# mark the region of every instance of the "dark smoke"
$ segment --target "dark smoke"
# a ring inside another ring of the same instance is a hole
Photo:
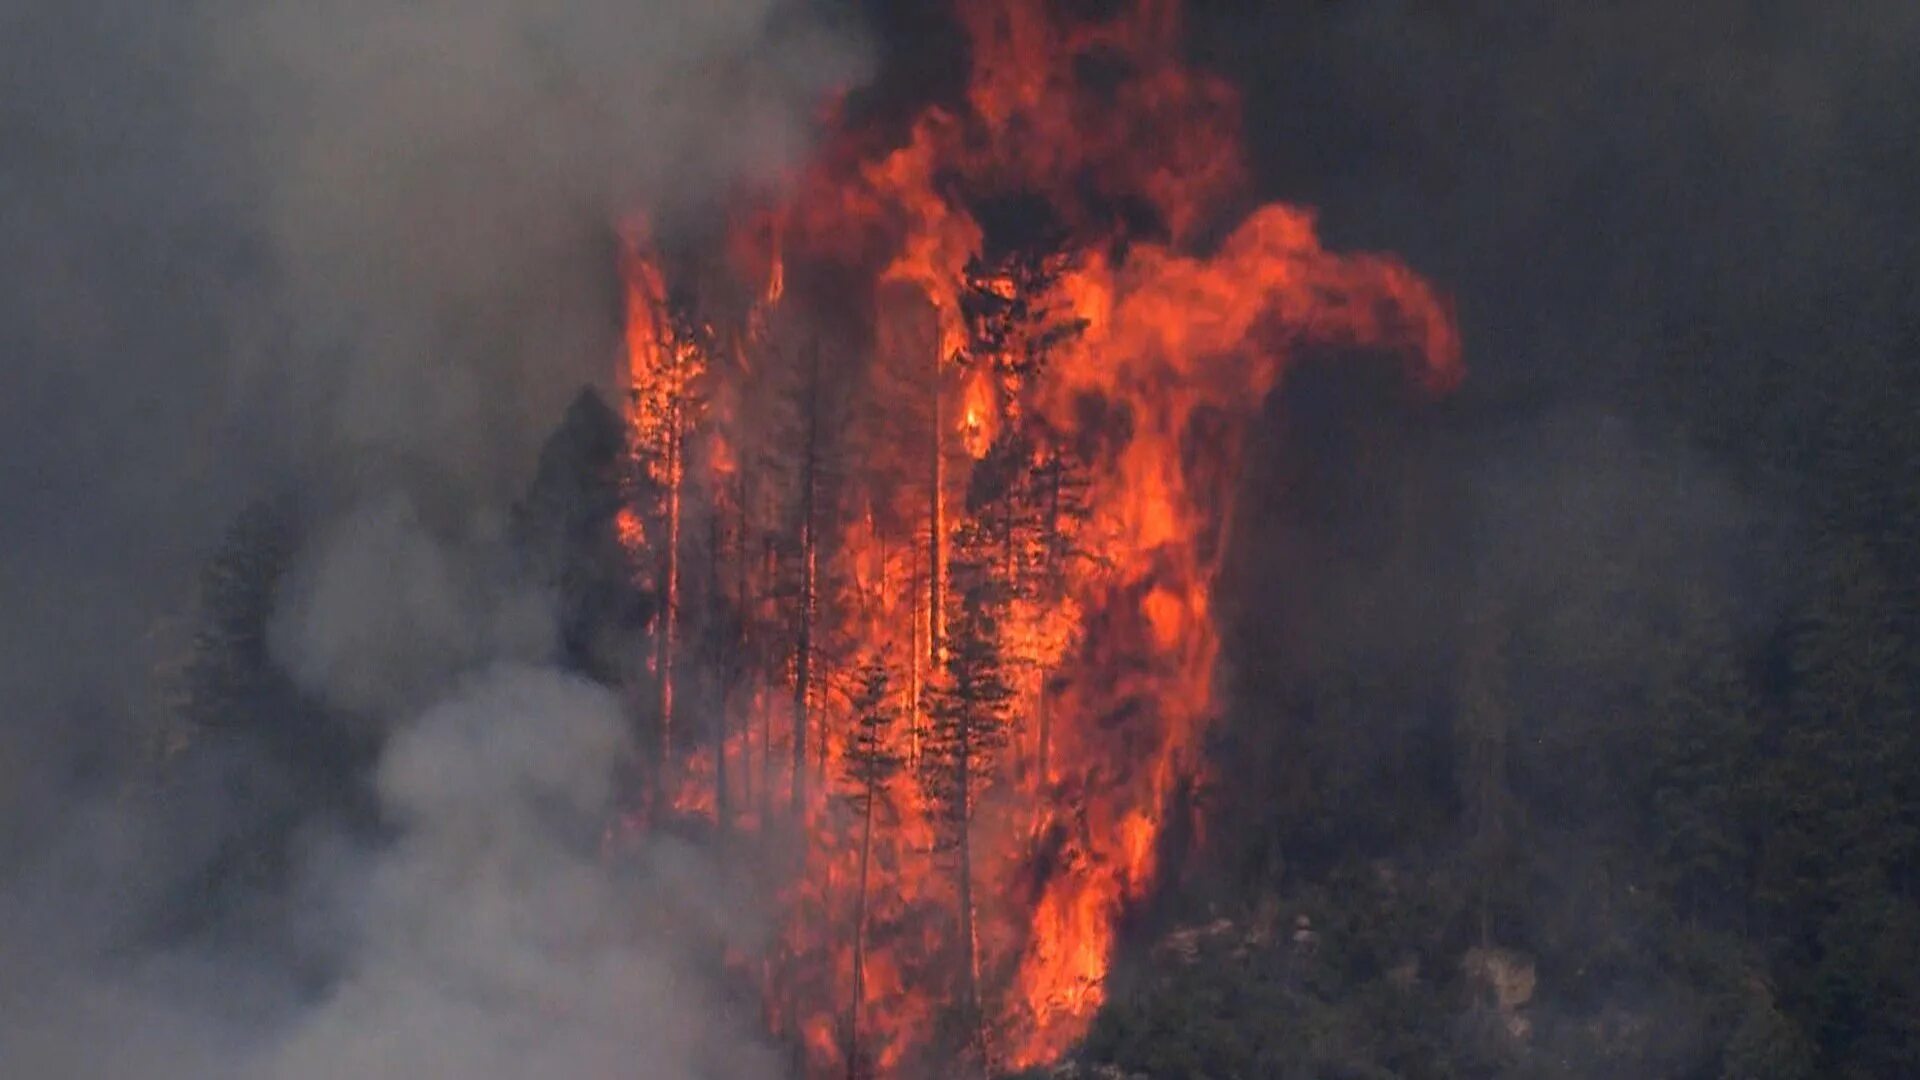
[[[1463,715],[1484,699],[1509,702],[1510,786],[1525,799],[1525,909],[1494,913],[1542,961],[1530,1064],[1567,1075],[1657,1075],[1677,1061],[1718,1061],[1728,1039],[1727,1002],[1690,995],[1653,917],[1622,915],[1650,886],[1635,868],[1665,838],[1643,834],[1647,796],[1617,763],[1648,760],[1645,688],[1682,657],[1713,656],[1765,695],[1792,684],[1786,656],[1823,564],[1820,535],[1851,531],[1905,545],[1899,517],[1857,519],[1835,487],[1869,471],[1856,490],[1911,485],[1914,458],[1862,419],[1912,413],[1914,328],[1920,325],[1920,215],[1908,193],[1920,171],[1920,16],[1911,4],[1711,3],[1572,5],[1354,0],[1324,4],[1196,3],[1195,55],[1247,89],[1253,162],[1265,193],[1318,205],[1330,246],[1394,249],[1456,296],[1470,373],[1458,393],[1436,407],[1414,406],[1346,369],[1301,371],[1280,398],[1250,478],[1230,589],[1236,607],[1227,680],[1234,692],[1223,757],[1233,821],[1258,813],[1271,832],[1230,843],[1224,876],[1288,882],[1290,904],[1321,886],[1346,890],[1314,915],[1394,963],[1441,919],[1394,924],[1395,903],[1475,896],[1473,875],[1498,862],[1475,849]],[[1753,985],[1800,1006],[1828,991],[1805,968],[1748,959]],[[1467,929],[1416,973],[1420,987],[1444,986],[1478,935]],[[1738,916],[1703,900],[1680,917],[1739,927]],[[1457,1032],[1423,1045],[1462,1052],[1476,1041]],[[1653,1067],[1607,1054],[1670,1053]],[[1484,685],[1487,653],[1510,684]],[[1731,828],[1767,829],[1751,811]]]

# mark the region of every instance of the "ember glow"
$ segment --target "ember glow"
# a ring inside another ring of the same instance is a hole
[[[1201,762],[1219,648],[1212,601],[1246,427],[1302,347],[1402,355],[1412,377],[1439,391],[1459,377],[1455,326],[1435,291],[1393,257],[1324,251],[1309,210],[1248,201],[1233,89],[1181,63],[1179,7],[1170,0],[1139,0],[1097,19],[1022,0],[978,0],[956,10],[971,46],[971,81],[962,101],[925,108],[895,142],[837,120],[823,151],[777,202],[744,198],[722,258],[663,257],[639,224],[627,227],[624,254],[635,488],[620,531],[661,601],[643,664],[661,764],[647,798],[777,857],[785,933],[767,956],[733,959],[763,987],[769,1026],[802,1048],[810,1074],[951,1075],[1040,1064],[1068,1051],[1099,1007],[1121,917],[1155,882],[1162,829]],[[705,696],[679,695],[680,652],[699,647],[709,661]]]

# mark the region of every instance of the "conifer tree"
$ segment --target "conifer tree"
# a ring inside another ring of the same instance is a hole
[[[631,252],[625,270],[630,282],[627,316],[631,442],[636,512],[646,527],[649,552],[657,561],[655,590],[659,597],[651,661],[657,694],[657,750],[662,782],[655,784],[655,801],[664,797],[664,779],[674,753],[675,674],[681,606],[683,524],[688,500],[687,484],[689,443],[706,418],[706,384],[713,343],[710,330],[694,315],[695,303],[690,296],[669,293],[656,269]]]
[[[1026,620],[1042,620],[1057,609],[1067,583],[1066,569],[1080,524],[1085,520],[1087,481],[1075,458],[1038,416],[1021,410],[1021,389],[1046,370],[1056,351],[1084,332],[1086,323],[1046,303],[1067,265],[1053,243],[972,260],[961,304],[968,328],[967,366],[987,372],[1000,396],[1001,421],[993,441],[973,467],[967,490],[967,513],[995,551],[994,570],[1005,605],[1014,605]],[[1002,645],[1004,661],[1039,677],[1033,685],[1021,680],[1037,721],[1029,774],[1036,789],[1044,786],[1049,768],[1051,733],[1044,659],[1033,648],[1053,638],[1037,625],[1006,626]]]
[[[850,1072],[858,1072],[864,1060],[860,1039],[861,1010],[864,996],[865,953],[869,876],[876,813],[885,807],[888,791],[904,763],[893,745],[898,713],[888,665],[880,658],[870,658],[856,670],[852,706],[854,730],[844,767],[845,800],[859,818],[860,852],[854,922],[852,1002],[850,1006],[847,1054]]]
[[[292,557],[294,538],[284,509],[265,502],[248,506],[227,531],[216,554],[202,570],[191,652],[181,674],[180,709],[192,734],[238,730],[274,713],[274,708],[291,690],[269,654],[267,637],[276,588]]]
[[[921,777],[932,811],[937,853],[948,859],[956,888],[963,1018],[975,1034],[975,1048],[983,1051],[974,894],[973,832],[984,798],[996,779],[1009,732],[1013,696],[999,630],[1005,602],[1003,586],[994,573],[990,538],[974,523],[967,524],[955,537],[951,606],[944,663],[939,682],[932,689],[927,710],[929,723],[922,755]]]

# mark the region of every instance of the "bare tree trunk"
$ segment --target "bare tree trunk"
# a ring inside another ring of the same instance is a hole
[[[1048,476],[1048,505],[1046,523],[1046,588],[1051,591],[1064,575],[1065,548],[1061,523],[1064,462],[1057,451],[1051,455]],[[1049,785],[1052,717],[1048,699],[1048,672],[1042,669],[1036,706],[1037,720],[1036,791],[1044,792]]]
[[[755,801],[753,710],[754,697],[745,682],[746,671],[744,667],[739,673],[740,677],[728,691],[736,701],[744,696],[745,704],[741,720],[742,740],[739,766],[740,786],[740,812],[742,816],[750,813]]]
[[[659,689],[658,703],[660,723],[658,777],[654,792],[655,811],[663,810],[669,801],[669,788],[672,776],[674,709],[674,658],[679,610],[679,554],[681,523],[683,437],[681,431],[681,400],[677,389],[669,400],[665,452],[665,473],[667,481],[667,535],[664,553],[663,584],[663,605],[660,630],[656,640],[655,668]]]
[[[1036,704],[1037,720],[1037,735],[1036,790],[1044,794],[1049,784],[1051,723],[1052,719],[1047,692],[1047,673],[1042,672],[1039,692]]]
[[[801,585],[799,623],[797,636],[793,712],[791,812],[797,821],[805,814],[807,781],[806,757],[813,658],[813,638],[815,626],[817,553],[816,514],[820,430],[819,403],[819,355],[817,343],[812,354],[807,405],[806,430],[801,479]]]
[[[768,834],[774,802],[772,783],[774,765],[771,738],[772,716],[775,698],[775,666],[769,657],[763,656],[763,683],[760,698],[761,738],[761,816],[763,837]],[[766,587],[776,580],[777,570],[775,548],[770,537],[764,552],[762,585]]]
[[[749,571],[748,547],[747,488],[746,472],[742,467],[737,474],[736,504],[738,519],[735,556],[735,578],[734,601],[737,623],[736,652],[737,664],[728,677],[727,691],[731,698],[747,690],[747,677],[752,666],[751,657],[752,641],[748,583]],[[740,764],[742,812],[749,812],[754,802],[753,749],[753,732],[752,725],[754,696],[748,692],[742,724],[741,760]]]
[[[971,769],[970,723],[962,721],[956,766],[959,807],[961,818],[958,842],[958,900],[963,983],[962,1006],[973,1048],[984,1057],[986,1045],[979,991],[977,933],[973,892],[973,871],[971,853],[971,834],[974,814]]]
[[[719,699],[714,709],[712,750],[714,757],[714,799],[716,827],[723,833],[730,828],[730,808],[728,756],[729,707],[732,697],[732,672],[736,665],[738,642],[727,639],[723,645],[726,655],[718,667],[721,680]],[[716,506],[709,511],[708,563],[706,604],[709,611],[722,611],[721,545],[722,535],[721,516]]]
[[[928,599],[928,653],[931,663],[936,667],[940,662],[944,636],[945,519],[944,510],[944,418],[942,404],[941,382],[943,375],[941,362],[937,354],[932,387],[931,474],[930,505]]]
[[[1470,793],[1471,854],[1478,870],[1478,941],[1483,948],[1492,946],[1492,906],[1506,872],[1509,852],[1512,798],[1507,775],[1510,706],[1505,676],[1505,642],[1500,621],[1504,613],[1496,611],[1481,614],[1469,640],[1462,682],[1462,716],[1466,746],[1463,785]]]
[[[921,728],[920,693],[921,652],[920,647],[920,600],[919,557],[917,545],[909,543],[910,571],[909,599],[910,603],[907,704],[908,736],[909,741],[907,762],[910,768],[918,768],[920,761]]]
[[[857,891],[853,949],[852,994],[849,1029],[848,1069],[850,1078],[861,1075],[860,1023],[864,997],[865,936],[869,883],[869,873],[873,824],[873,805],[878,793],[870,777],[866,786],[863,812],[861,848]]]

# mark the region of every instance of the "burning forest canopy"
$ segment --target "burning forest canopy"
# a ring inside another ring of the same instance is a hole
[[[203,733],[267,703],[297,699],[269,752],[377,774],[373,791],[326,793],[348,818],[397,820],[413,828],[371,878],[378,912],[434,874],[542,873],[592,883],[572,844],[597,815],[597,858],[621,865],[688,836],[750,875],[772,912],[765,935],[716,943],[706,961],[729,1001],[753,998],[759,1025],[802,1075],[958,1076],[1010,1073],[1063,1059],[1102,1008],[1125,923],[1164,879],[1171,833],[1199,834],[1221,645],[1215,602],[1249,427],[1300,355],[1385,366],[1422,394],[1445,394],[1461,376],[1459,339],[1443,295],[1394,256],[1328,250],[1308,208],[1258,201],[1249,190],[1236,89],[1184,60],[1182,10],[1169,0],[1091,6],[969,0],[949,13],[964,46],[964,80],[932,100],[840,92],[819,102],[813,152],[784,172],[727,189],[723,229],[698,231],[640,201],[614,220],[623,340],[616,398],[578,398],[500,544],[516,575],[557,605],[564,679],[516,667],[471,679],[439,706],[428,689],[491,658],[538,656],[538,610],[509,599],[449,600],[497,571],[417,538],[459,511],[388,500],[322,539],[334,556],[310,566],[285,515],[265,510],[243,521],[205,583],[200,640],[173,679]],[[388,646],[338,635],[356,616],[341,600],[390,575],[399,584]],[[347,988],[289,1053],[316,1055],[377,992],[351,964]],[[552,711],[556,744],[483,746],[488,725],[523,711]],[[480,949],[485,913],[403,946],[384,921],[366,934],[399,950]],[[474,863],[457,838],[477,825],[437,825],[450,812],[516,832],[511,854]],[[527,844],[522,812],[548,826],[549,804],[564,837],[550,856]],[[418,711],[408,736],[386,744],[377,717]],[[357,717],[336,736],[316,733],[327,707]],[[478,809],[482,784],[504,786],[503,808]],[[375,987],[411,977],[369,960]],[[605,723],[617,712],[631,748]]]
[[[764,983],[770,1025],[799,1044],[809,1073],[1020,1069],[1060,1058],[1099,1010],[1121,920],[1156,884],[1164,829],[1201,777],[1220,646],[1213,605],[1247,427],[1302,349],[1396,357],[1408,380],[1439,393],[1459,378],[1459,343],[1443,299],[1395,258],[1325,250],[1307,209],[1248,201],[1233,88],[1182,62],[1179,6],[1150,0],[1092,14],[1010,1],[960,4],[954,13],[969,45],[966,87],[957,100],[924,105],[899,132],[868,130],[845,98],[829,103],[825,147],[779,192],[740,200],[726,244],[675,251],[639,214],[621,225],[629,399],[626,496],[614,524],[652,610],[643,651],[625,669],[649,752],[630,828],[690,817],[788,855],[779,944],[748,963]]]

